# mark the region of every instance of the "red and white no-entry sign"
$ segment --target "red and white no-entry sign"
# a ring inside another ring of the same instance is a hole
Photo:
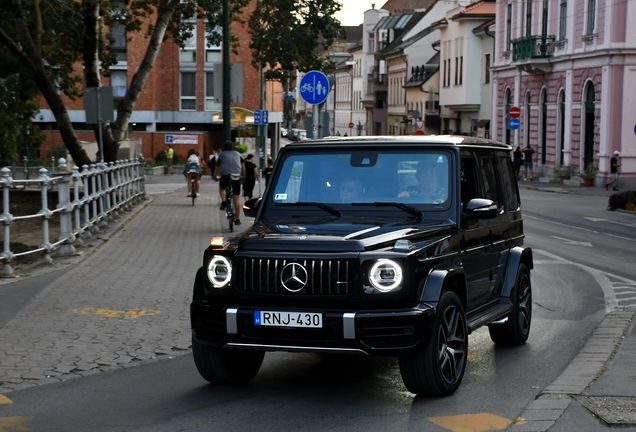
[[[353,122],[349,122],[348,126],[349,128],[353,128],[354,127],[354,123]]]
[[[520,117],[521,111],[519,107],[514,106],[510,108],[509,112],[509,116],[512,118],[516,118]]]

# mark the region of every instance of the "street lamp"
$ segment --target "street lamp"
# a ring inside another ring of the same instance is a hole
[[[349,66],[350,84],[351,88],[350,97],[350,120],[348,126],[350,130],[349,135],[350,136],[352,136],[352,129],[353,121],[352,117],[353,111],[353,97],[354,93],[353,88],[353,74],[354,70],[353,67],[358,63],[355,61],[348,61],[345,63],[348,67]]]

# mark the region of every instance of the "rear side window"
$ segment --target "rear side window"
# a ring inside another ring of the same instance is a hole
[[[494,201],[498,206],[502,205],[497,188],[495,160],[493,157],[481,155],[480,159],[479,168],[479,173],[481,180],[483,196],[481,197]]]
[[[499,162],[501,173],[501,179],[502,191],[504,195],[504,202],[507,210],[512,211],[519,209],[520,205],[520,200],[516,183],[514,180],[515,175],[513,166],[510,157],[506,155],[499,158]]]

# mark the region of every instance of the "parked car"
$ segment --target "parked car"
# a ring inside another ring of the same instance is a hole
[[[306,131],[303,129],[296,128],[292,128],[290,134],[288,134],[288,138],[293,141],[298,141],[299,139],[300,134],[303,133],[304,133],[306,137]]]
[[[280,128],[281,137],[287,137],[288,135],[288,129],[283,127]]]
[[[454,394],[462,380],[468,358],[468,334],[485,325],[494,344],[515,345],[526,343],[530,330],[532,313],[531,270],[533,266],[532,250],[525,247],[519,192],[508,145],[489,140],[467,137],[363,137],[352,139],[331,138],[304,142],[281,148],[263,197],[247,201],[244,214],[255,219],[251,226],[238,236],[214,239],[204,253],[203,266],[197,270],[191,306],[192,345],[195,364],[202,378],[214,383],[247,383],[258,373],[266,351],[282,351],[396,356],[406,389],[418,395],[443,396]]]

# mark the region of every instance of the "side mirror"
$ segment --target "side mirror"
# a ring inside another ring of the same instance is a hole
[[[261,200],[260,196],[259,198],[253,198],[247,201],[243,204],[243,211],[246,217],[255,217],[257,213],[260,206]]]
[[[466,206],[466,210],[465,211],[468,215],[478,219],[490,219],[495,217],[498,213],[498,208],[496,204],[492,201],[487,199],[479,198],[475,198],[470,200]]]

